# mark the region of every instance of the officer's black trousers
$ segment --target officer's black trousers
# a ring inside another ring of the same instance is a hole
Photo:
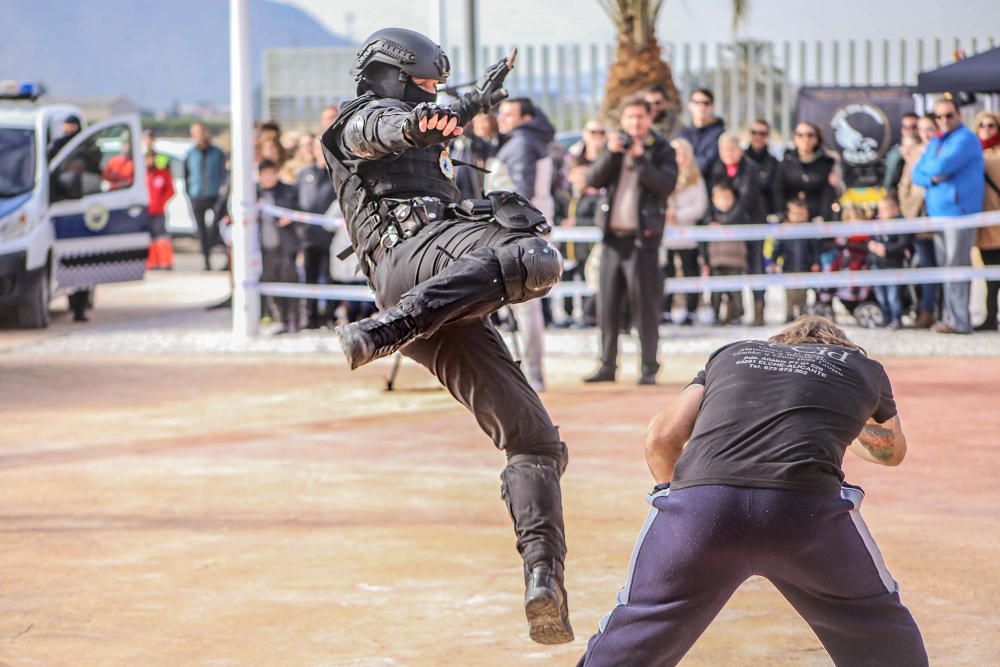
[[[519,550],[527,566],[543,560],[563,561],[566,552],[559,480],[567,461],[567,452],[554,423],[486,316],[508,303],[496,250],[532,238],[531,233],[506,230],[495,223],[447,221],[431,225],[378,257],[372,280],[380,308],[390,307],[404,300],[421,308],[416,318],[421,331],[434,331],[430,336],[418,338],[401,349],[403,354],[426,366],[460,403],[472,412],[482,429],[509,458],[501,477],[503,497],[512,516]]]

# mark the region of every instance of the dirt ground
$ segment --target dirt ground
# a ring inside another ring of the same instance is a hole
[[[383,392],[384,361],[351,375],[338,358],[319,356],[42,356],[11,352],[0,356],[0,540],[0,664],[9,666],[346,665],[573,665],[623,582],[627,560],[646,511],[644,495],[650,487],[639,441],[650,415],[695,371],[700,359],[673,359],[659,388],[581,386],[589,361],[566,361],[549,372],[551,389],[544,397],[570,446],[572,461],[563,480],[570,552],[567,577],[576,642],[560,648],[530,643],[521,610],[522,581],[497,476],[504,461],[465,413],[421,369],[406,364],[398,392]],[[867,487],[865,515],[921,628],[934,665],[996,665],[1000,532],[997,446],[1000,360],[889,360],[911,453],[902,467],[888,470],[851,459],[848,478]],[[766,580],[750,580],[691,651],[684,665],[827,665],[831,663],[808,628]]]

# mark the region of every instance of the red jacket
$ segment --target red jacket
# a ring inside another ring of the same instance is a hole
[[[172,181],[172,172],[168,169],[160,169],[153,167],[149,167],[146,172],[149,197],[148,211],[150,215],[163,215],[165,207],[167,202],[175,193]]]

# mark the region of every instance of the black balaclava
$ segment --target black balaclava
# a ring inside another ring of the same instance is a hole
[[[402,100],[408,102],[417,104],[425,102],[432,103],[436,101],[437,97],[437,93],[430,93],[415,84],[409,76],[407,79],[404,88]]]
[[[359,84],[358,90],[359,94],[366,90],[370,90],[380,97],[397,99],[414,104],[437,101],[437,93],[429,93],[413,83],[412,79],[398,68],[384,63],[372,63],[365,71]]]

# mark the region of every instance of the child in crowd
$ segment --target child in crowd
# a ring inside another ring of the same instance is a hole
[[[912,234],[884,235],[874,235],[868,243],[869,263],[875,270],[896,269],[903,268],[907,250],[912,243],[913,238]],[[897,285],[875,286],[876,297],[885,316],[887,325],[896,330],[902,328],[902,317],[903,305],[900,287]],[[878,218],[882,220],[901,218],[899,201],[895,195],[887,194],[878,203]]]
[[[772,257],[775,262],[782,260],[782,272],[787,273],[819,272],[819,258],[820,242],[816,239],[780,239],[775,243]],[[807,314],[808,288],[786,288],[786,322],[790,323],[798,317]],[[795,198],[788,201],[786,207],[786,216],[784,225],[809,223],[809,214],[807,204],[802,200]]]
[[[722,276],[744,275],[747,269],[746,243],[742,241],[712,241],[707,244],[707,264],[703,270],[705,275]],[[711,194],[712,209],[708,221],[709,226],[747,224],[746,212],[736,206],[737,194],[732,186],[725,182],[714,185]],[[743,314],[742,290],[727,292],[713,292],[711,299],[716,325],[739,324]],[[726,311],[725,318],[719,317],[724,297],[726,302]]]
[[[148,193],[148,208],[151,238],[147,262],[147,269],[164,269],[168,270],[173,268],[173,251],[171,239],[166,229],[165,218],[165,208],[169,199],[174,196],[173,177],[169,167],[169,157],[165,155],[157,155],[151,147],[145,155],[147,187]]]

